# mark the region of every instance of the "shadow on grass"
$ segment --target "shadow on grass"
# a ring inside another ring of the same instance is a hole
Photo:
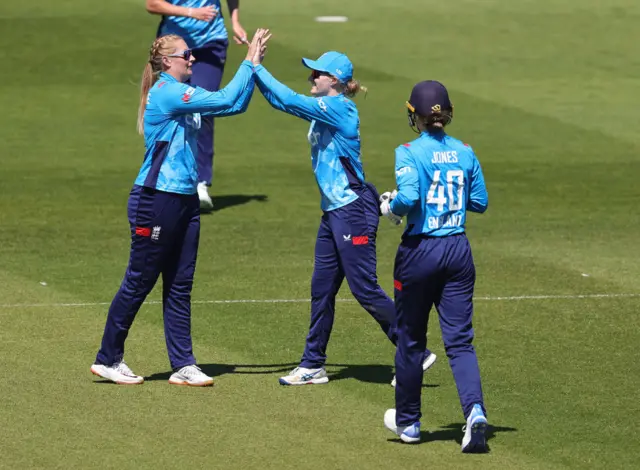
[[[331,381],[347,379],[354,379],[362,382],[382,384],[390,384],[393,377],[393,371],[392,366],[388,365],[367,364],[363,365],[343,364],[335,364],[329,363],[325,365],[329,368],[341,368],[339,371],[328,374]],[[287,374],[299,364],[297,363],[283,363],[279,364],[198,364],[204,373],[215,378],[227,374],[242,374],[253,375],[260,374],[264,375]],[[145,378],[145,381],[168,380],[172,372],[159,372]],[[426,384],[422,387],[437,387],[440,385],[434,384]]]
[[[208,212],[202,211],[202,214],[213,213],[221,210],[240,205],[243,205],[252,201],[267,202],[269,196],[265,195],[249,195],[236,194],[232,195],[223,195],[213,196],[212,198],[214,206],[213,210]]]
[[[454,441],[461,446],[463,435],[462,429],[465,423],[452,423],[433,431],[421,431],[421,443],[426,443],[440,441]],[[489,425],[486,432],[487,446],[487,451],[490,451],[489,441],[494,438],[496,433],[505,432],[517,432],[517,428],[500,426]],[[394,443],[404,443],[398,438],[391,438],[387,440]]]
[[[284,363],[282,364],[198,364],[204,373],[214,378],[227,374],[266,374],[287,373],[291,371],[298,363]],[[156,373],[144,378],[147,381],[168,380],[173,371]],[[255,369],[253,370],[241,370],[243,369]]]
[[[374,364],[362,365],[336,364],[327,364],[328,367],[344,367],[339,371],[329,375],[331,381],[346,379],[355,379],[364,382],[382,384],[390,384],[394,376],[393,367],[390,365],[378,365]],[[432,388],[439,387],[439,384],[423,384],[423,388]]]

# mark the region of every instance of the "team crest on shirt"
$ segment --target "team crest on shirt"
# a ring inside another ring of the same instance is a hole
[[[160,236],[161,228],[160,226],[154,226],[151,233],[151,240],[156,241],[158,241]]]

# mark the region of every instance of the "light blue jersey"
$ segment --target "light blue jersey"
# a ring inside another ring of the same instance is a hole
[[[311,122],[308,137],[311,147],[312,166],[321,195],[321,207],[323,211],[331,211],[347,205],[358,198],[354,188],[361,187],[365,180],[360,154],[359,116],[355,103],[343,95],[315,98],[296,93],[275,79],[262,65],[256,67],[256,83],[268,102],[275,108]]]
[[[235,76],[227,86],[220,91],[212,92],[180,82],[168,74],[162,73],[149,92],[144,118],[145,157],[135,184],[168,192],[183,194],[196,194],[198,178],[197,164],[194,154],[197,150],[197,136],[201,123],[201,115],[228,116],[241,113],[246,110],[254,89],[254,76],[252,62],[244,60]]]
[[[424,132],[415,140],[396,149],[396,178],[398,194],[391,204],[391,210],[395,215],[407,216],[407,226],[405,234],[410,235],[424,234],[428,236],[442,237],[465,232],[466,211],[483,213],[488,206],[488,196],[481,167],[472,149],[467,145],[441,131],[434,134]]]
[[[216,17],[210,22],[195,19],[195,18],[172,16],[164,16],[159,28],[158,35],[176,34],[182,37],[190,48],[196,48],[201,47],[210,42],[217,40],[227,40],[228,36],[224,23],[220,0],[166,0],[173,5],[189,8],[199,8],[207,6],[214,6],[218,11]]]

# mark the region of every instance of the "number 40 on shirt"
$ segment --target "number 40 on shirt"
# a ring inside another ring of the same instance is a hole
[[[438,212],[443,212],[447,204],[449,211],[456,211],[461,209],[464,195],[464,175],[463,170],[458,169],[456,170],[450,170],[446,172],[446,196],[445,193],[445,184],[440,184],[441,170],[434,171],[433,181],[427,194],[426,204],[436,204]]]

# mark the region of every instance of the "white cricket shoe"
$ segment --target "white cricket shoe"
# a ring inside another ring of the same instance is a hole
[[[173,373],[169,379],[169,384],[179,385],[198,386],[200,387],[213,385],[213,379],[202,372],[200,368],[195,365],[190,365],[182,368],[176,372]]]
[[[90,369],[93,374],[101,377],[121,385],[132,385],[141,384],[144,382],[144,378],[133,373],[133,371],[128,367],[124,361],[118,363],[111,366],[108,366],[100,364],[93,364]]]
[[[487,452],[486,433],[488,422],[480,404],[475,404],[472,411],[467,419],[467,423],[463,430],[465,433],[462,442],[461,448],[463,453],[482,453]]]
[[[431,353],[430,355],[425,358],[422,365],[423,369],[423,371],[426,371],[433,366],[433,365],[436,361],[437,357],[434,353]],[[394,376],[391,384],[394,388],[396,385],[396,378],[394,374]]]
[[[420,422],[418,421],[409,426],[403,427],[398,427],[396,424],[396,409],[388,409],[384,415],[384,424],[386,428],[401,438],[400,439],[406,443],[416,443],[420,442]]]
[[[213,203],[211,198],[208,192],[208,185],[204,182],[200,182],[197,186],[197,192],[199,197],[200,205],[201,210],[205,211],[209,211],[213,210]]]
[[[329,379],[324,368],[316,368],[312,369],[300,367],[296,367],[290,374],[279,379],[279,383],[282,385],[296,385],[319,384],[324,384],[328,383]]]

